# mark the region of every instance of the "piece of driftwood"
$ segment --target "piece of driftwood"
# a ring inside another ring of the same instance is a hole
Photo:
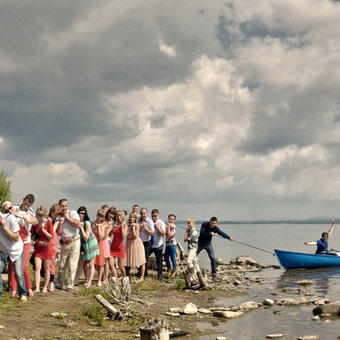
[[[119,311],[106,300],[102,295],[98,294],[94,296],[97,301],[107,310],[109,314],[111,314],[114,319],[115,319],[118,317],[119,313]]]
[[[182,260],[186,259],[188,255],[187,256],[187,252],[186,252],[181,244],[181,243],[178,242],[177,245],[180,252],[180,259]]]
[[[131,288],[130,284],[129,277],[124,277],[122,280],[121,297],[123,300],[128,301],[130,300],[131,292]]]
[[[113,295],[116,299],[121,300],[121,292],[118,286],[118,285],[117,281],[115,277],[112,277],[110,278],[109,279],[110,286],[109,290],[112,296]]]
[[[153,319],[149,320],[149,324],[144,326],[140,326],[140,339],[143,340],[169,340],[168,323],[166,319],[164,318],[155,318],[157,319]]]
[[[185,287],[187,289],[203,289],[207,287],[207,284],[205,279],[202,273],[202,270],[198,264],[197,259],[196,257],[194,267],[189,267],[189,265],[188,264],[186,269],[183,273],[186,284]]]

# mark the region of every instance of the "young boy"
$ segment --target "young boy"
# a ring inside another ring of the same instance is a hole
[[[196,255],[196,253],[198,245],[198,234],[195,228],[195,221],[193,218],[189,218],[187,221],[188,226],[185,232],[184,238],[184,242],[188,242],[188,251],[187,264],[190,272],[190,276],[193,276],[194,272],[200,272],[200,268],[198,264],[198,259]]]

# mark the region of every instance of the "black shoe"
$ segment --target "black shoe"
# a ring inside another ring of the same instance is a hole
[[[72,292],[73,290],[74,289],[70,287],[65,290],[68,292]]]
[[[162,281],[162,275],[158,275],[158,280],[161,281]]]

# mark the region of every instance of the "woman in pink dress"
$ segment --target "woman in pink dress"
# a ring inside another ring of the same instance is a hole
[[[140,267],[141,274],[139,282],[144,281],[145,265],[146,260],[145,259],[145,251],[144,246],[142,241],[139,237],[139,231],[140,227],[138,223],[138,215],[133,212],[129,214],[128,223],[128,231],[125,250],[126,252],[126,267],[130,268],[131,267]]]
[[[108,283],[109,272],[111,269],[111,274],[115,277],[117,278],[117,274],[116,269],[114,266],[114,260],[110,253],[110,244],[111,238],[109,235],[109,228],[112,226],[114,218],[115,218],[117,211],[115,207],[110,207],[107,211],[105,217],[105,229],[103,242],[104,258],[105,258],[104,275],[103,283],[106,284]]]
[[[115,222],[114,226],[109,227],[108,232],[109,236],[113,235],[113,240],[111,244],[110,251],[111,257],[118,257],[118,266],[120,270],[123,277],[127,276],[126,275],[125,268],[125,251],[123,239],[127,236],[127,226],[125,222],[125,211],[119,210],[116,215]]]
[[[92,228],[92,230],[97,239],[98,243],[99,253],[100,254],[95,257],[95,266],[98,272],[98,281],[97,285],[100,287],[102,284],[102,272],[104,267],[105,261],[103,247],[103,240],[105,236],[105,212],[103,209],[99,209],[97,213],[96,220],[93,222],[91,222]]]
[[[40,272],[42,264],[44,269],[44,284],[42,292],[47,294],[47,290],[50,278],[50,264],[52,259],[53,253],[52,245],[50,241],[53,239],[53,224],[51,219],[47,219],[47,209],[43,206],[39,206],[36,211],[36,216],[38,221],[37,225],[32,226],[31,231],[31,235],[35,242],[34,247],[35,279],[35,289],[34,293],[40,293]]]

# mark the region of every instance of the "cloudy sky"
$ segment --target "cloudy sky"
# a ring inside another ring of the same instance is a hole
[[[98,206],[104,203],[128,210],[135,202],[150,209],[158,207],[163,218],[174,211],[181,220],[190,217],[205,219],[215,214],[219,219],[240,220],[272,218],[340,217],[340,2],[327,0],[143,1],[66,1],[30,0],[24,1],[0,0],[0,148],[1,164],[12,181],[13,201],[20,201],[26,193],[35,193],[38,204],[50,205],[62,197],[68,197],[72,209],[85,204],[93,216]]]

